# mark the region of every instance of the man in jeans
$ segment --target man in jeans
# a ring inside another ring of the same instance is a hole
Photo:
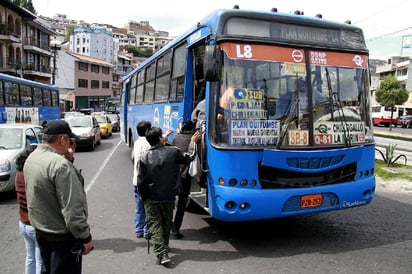
[[[78,138],[72,132],[67,122],[63,120],[54,120],[48,122],[44,129],[43,142],[30,154],[25,163],[23,171],[26,183],[26,190],[29,218],[36,231],[36,235],[43,261],[43,273],[68,274],[78,274],[82,272],[82,255],[87,255],[94,247],[89,225],[87,221],[88,213],[87,203],[83,176],[65,156],[70,152],[72,144],[72,138]]]
[[[162,135],[162,130],[157,127],[152,127],[146,131],[146,138],[151,147],[145,155],[140,160],[138,169],[137,186],[145,207],[146,219],[149,235],[151,238],[158,263],[164,265],[170,262],[168,254],[168,247],[173,215],[174,203],[180,176],[179,167],[180,164],[190,163],[193,159],[194,155],[183,154],[177,147],[165,144],[165,139]],[[200,134],[195,133],[191,140],[193,144],[200,140]]]
[[[147,235],[146,217],[145,213],[144,206],[139,193],[137,190],[137,177],[138,163],[145,153],[149,150],[150,146],[145,137],[145,133],[147,129],[151,128],[151,123],[147,121],[142,121],[137,124],[136,129],[139,136],[135,143],[133,148],[134,164],[134,170],[133,181],[135,201],[136,205],[135,214],[135,229],[136,237],[139,238],[146,237]]]

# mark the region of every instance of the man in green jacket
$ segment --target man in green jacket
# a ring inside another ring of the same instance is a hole
[[[43,261],[43,273],[68,273],[72,274],[81,273],[82,269],[82,255],[88,254],[94,247],[90,231],[90,227],[87,221],[88,213],[86,195],[84,188],[84,180],[81,174],[65,156],[69,153],[73,142],[73,138],[78,138],[72,132],[67,122],[63,120],[48,121],[44,129],[43,142],[27,159],[23,170],[26,181],[26,189],[29,217],[32,225],[35,229]]]

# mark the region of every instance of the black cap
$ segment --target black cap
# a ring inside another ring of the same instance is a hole
[[[53,135],[67,134],[70,138],[79,139],[77,135],[73,134],[69,125],[66,121],[62,120],[50,120],[52,121],[47,121],[47,122],[44,127],[44,134]]]
[[[185,121],[182,123],[181,130],[187,132],[193,131],[195,128],[195,126],[193,122],[189,120],[187,121]]]

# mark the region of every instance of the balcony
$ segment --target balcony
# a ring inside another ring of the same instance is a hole
[[[33,38],[29,38],[25,37],[23,41],[23,46],[24,50],[31,51],[39,53],[50,56],[52,56],[51,48],[49,42],[50,41],[42,41],[38,39]]]
[[[39,75],[39,76],[50,77],[51,75],[51,67],[47,65],[33,64],[28,64],[22,63],[22,60],[7,57],[5,58],[0,58],[0,72],[6,72],[18,74],[24,72],[24,74]]]
[[[19,28],[16,29],[14,24],[0,23],[0,41],[10,41],[16,43],[20,43],[21,41],[21,33]]]
[[[14,73],[22,69],[22,62],[20,59],[16,59],[7,57],[5,58],[0,58],[0,71],[3,72],[12,72]]]

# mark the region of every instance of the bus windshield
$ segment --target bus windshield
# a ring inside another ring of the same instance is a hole
[[[371,120],[369,113],[370,103],[367,94],[369,87],[367,64],[367,56],[354,54],[320,50],[309,50],[271,46],[229,43],[223,43],[220,47],[224,50],[221,82],[211,89],[211,95],[216,105],[211,114],[212,120],[213,142],[220,146],[250,148],[263,148],[268,146],[287,148],[314,146],[348,146],[372,141]]]

